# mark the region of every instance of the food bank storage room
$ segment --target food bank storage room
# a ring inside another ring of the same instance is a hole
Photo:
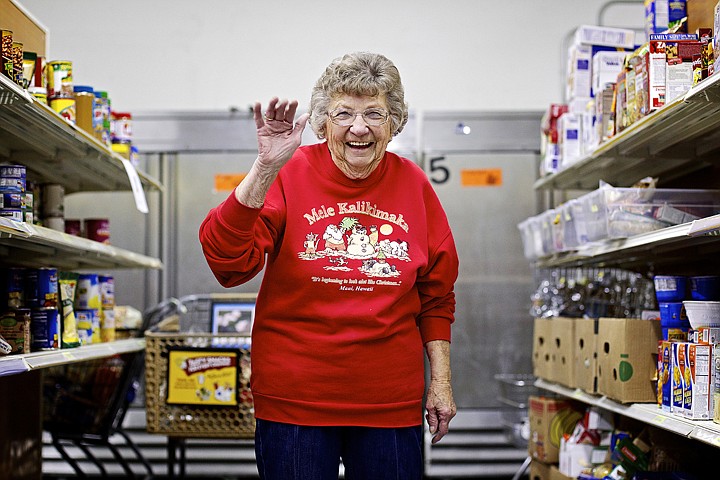
[[[340,2],[180,1],[0,0],[2,63],[0,82],[0,479],[143,478],[286,479],[715,479],[720,445],[720,171],[720,77],[715,73],[720,6],[716,0],[652,1],[563,0]]]

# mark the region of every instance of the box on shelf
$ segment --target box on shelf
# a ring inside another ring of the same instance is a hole
[[[598,392],[620,403],[657,402],[657,364],[658,342],[661,338],[660,321],[622,318],[599,318],[597,342],[598,362]]]
[[[667,412],[672,412],[672,398],[673,392],[672,388],[673,370],[673,365],[672,361],[673,355],[673,346],[671,341],[667,340],[662,340],[658,342],[658,361],[657,402],[661,409]]]
[[[621,57],[620,62],[624,57],[624,53],[627,49],[618,47],[597,45],[581,44],[573,44],[568,49],[567,57],[568,59],[567,67],[566,98],[569,99],[579,97],[591,97],[595,96],[594,79],[596,75],[595,69],[595,57],[604,53],[609,53]],[[616,76],[619,69],[616,69],[615,76]],[[603,65],[599,62],[598,67]]]
[[[672,382],[673,400],[672,413],[694,420],[708,420],[712,418],[713,408],[712,375],[712,345],[700,345],[687,342],[674,342],[672,346]]]
[[[576,29],[574,37],[574,44],[600,45],[621,48],[630,49],[634,48],[635,42],[635,32],[630,29],[589,25],[581,25]]]
[[[714,22],[714,16],[715,8],[718,4],[718,0],[691,0],[687,2],[686,8],[687,20],[687,31],[693,33],[702,28],[713,28]]]
[[[40,23],[15,0],[0,0],[0,11],[2,14],[0,17],[0,29],[13,31],[13,37],[14,41],[22,43],[24,51],[36,53],[39,56],[45,56],[47,48],[47,29]]]
[[[548,345],[550,353],[550,367],[548,380],[558,383],[571,388],[575,388],[574,349],[574,344],[575,326],[576,318],[558,317],[554,317],[551,321],[551,340]]]
[[[569,400],[537,396],[530,396],[528,401],[529,405],[529,411],[530,437],[528,443],[528,452],[532,458],[545,463],[556,463],[559,459],[560,441],[564,433],[571,434],[577,422],[582,418],[582,415]]]
[[[561,116],[558,122],[559,130],[560,160],[560,169],[564,169],[578,161],[581,156],[581,120],[579,114],[567,112]]]
[[[651,189],[631,188],[619,188],[604,186],[578,198],[581,208],[578,213],[576,230],[580,244],[610,238],[623,238],[656,230],[678,224],[690,222],[699,218],[710,216],[720,212],[720,190]]]
[[[597,339],[598,319],[579,318],[576,319],[574,335],[574,386],[588,393],[593,394],[597,392]]]
[[[552,319],[544,318],[534,318],[533,346],[532,356],[533,368],[533,374],[537,377],[547,379],[551,368],[549,344],[552,336]]]
[[[591,458],[596,446],[591,444],[575,443],[571,443],[562,438],[559,454],[559,462],[558,469],[560,473],[570,478],[577,478],[582,471],[584,467],[591,464]]]
[[[686,0],[645,0],[645,31],[647,35],[663,32],[678,25],[687,14],[688,6]],[[692,0],[693,3],[698,0]]]
[[[599,51],[592,58],[592,96],[595,97],[606,88],[607,84],[615,84],[617,77],[624,65],[625,58],[629,53],[626,51]]]

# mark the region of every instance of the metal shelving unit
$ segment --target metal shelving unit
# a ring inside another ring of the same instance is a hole
[[[0,357],[0,377],[14,374],[23,373],[42,368],[46,368],[113,356],[114,355],[140,351],[145,349],[145,338],[133,338],[129,339],[83,346],[77,348],[47,351],[41,351],[20,355],[13,355],[5,357]]]
[[[720,447],[720,424],[709,421],[689,420],[661,410],[656,404],[622,404],[602,396],[591,395],[579,389],[571,389],[539,378],[534,384],[539,388],[556,393],[560,395],[628,417],[633,418],[647,424],[690,438],[709,444],[716,447]]]
[[[85,191],[115,191],[130,190],[131,186],[120,156],[76,126],[68,122],[47,106],[37,101],[24,90],[0,75],[0,157],[5,161],[22,164],[27,167],[29,177],[41,183],[59,183],[64,185],[66,193]],[[164,190],[159,181],[142,172],[138,172],[143,187],[147,189]]]
[[[617,187],[628,187],[638,179],[647,176],[662,176],[667,179],[683,176],[709,165],[707,155],[720,148],[720,79],[720,75],[715,75],[701,82],[686,93],[655,112],[641,119],[616,136],[603,143],[593,152],[562,171],[541,178],[534,184],[535,190],[552,189],[574,189],[587,190],[597,188],[601,179]]]

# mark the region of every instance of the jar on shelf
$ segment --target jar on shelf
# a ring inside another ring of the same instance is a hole
[[[93,88],[89,86],[73,86],[76,109],[76,125],[89,134],[94,136],[94,111],[95,97]]]

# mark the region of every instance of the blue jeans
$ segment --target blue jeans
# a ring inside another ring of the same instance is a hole
[[[287,424],[256,419],[255,445],[256,459],[260,478],[264,480],[338,480],[340,459],[342,459],[346,480],[421,480],[423,475],[422,442],[422,426],[399,428],[382,428],[334,426],[326,427],[312,427]]]

